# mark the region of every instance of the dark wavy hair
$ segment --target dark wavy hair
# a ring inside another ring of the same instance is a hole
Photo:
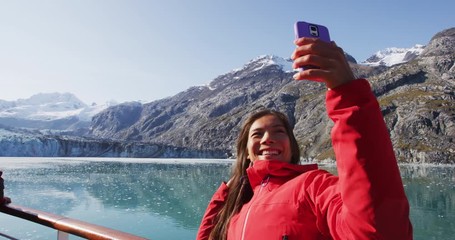
[[[267,109],[263,109],[249,116],[243,124],[237,140],[237,156],[235,165],[231,174],[229,192],[225,204],[220,211],[215,219],[216,223],[210,235],[209,239],[214,240],[226,240],[227,236],[227,229],[232,216],[238,213],[243,205],[251,200],[253,195],[253,191],[246,176],[246,170],[250,165],[250,160],[247,158],[248,154],[247,147],[249,131],[253,123],[262,117],[271,115],[277,117],[283,124],[289,137],[291,150],[291,164],[300,164],[300,152],[297,140],[295,138],[292,128],[286,115],[278,111]]]

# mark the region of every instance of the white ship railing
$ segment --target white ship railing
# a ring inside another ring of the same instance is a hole
[[[10,204],[6,205],[0,206],[0,212],[43,225],[57,230],[57,240],[69,240],[69,234],[78,236],[87,239],[101,240],[114,239],[142,240],[147,238],[145,238],[105,227],[70,218],[41,211],[34,209],[16,205]],[[8,239],[16,239],[16,238],[0,233],[0,235]]]

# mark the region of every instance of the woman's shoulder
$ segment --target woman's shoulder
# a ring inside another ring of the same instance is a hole
[[[338,176],[337,176],[330,172],[324,169],[317,168],[317,169],[310,170],[305,172],[298,176],[295,180],[306,186],[315,185],[315,184],[320,185],[324,184],[324,185],[328,184],[329,185],[336,184],[338,181]]]

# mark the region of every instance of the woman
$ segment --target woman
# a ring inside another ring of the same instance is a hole
[[[409,218],[409,207],[387,129],[383,120],[378,103],[371,91],[369,83],[364,79],[355,80],[341,48],[337,47],[335,43],[328,43],[312,38],[302,38],[295,41],[297,46],[292,56],[295,68],[310,65],[319,67],[301,71],[294,75],[295,80],[308,80],[323,81],[329,89],[326,94],[326,103],[327,111],[334,124],[331,135],[333,148],[336,156],[338,177],[323,170],[318,170],[316,165],[298,165],[299,157],[298,145],[287,120],[283,114],[273,111],[262,111],[253,115],[245,122],[237,142],[237,161],[230,181],[221,185],[212,198],[207,209],[198,232],[197,239],[290,239],[412,239],[412,228]]]

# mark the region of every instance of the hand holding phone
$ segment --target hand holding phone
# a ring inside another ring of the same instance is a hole
[[[326,42],[331,42],[330,37],[328,29],[325,26],[306,22],[302,21],[297,21],[294,26],[295,38],[296,39],[304,37],[318,38]],[[317,69],[318,67],[310,65],[307,65],[303,67],[299,70],[312,69]]]
[[[346,59],[343,49],[339,47],[333,42],[331,42],[328,29],[324,26],[316,24],[301,21],[296,23],[294,27],[296,40],[303,37],[307,38],[296,42],[297,46],[292,55],[294,66],[303,70],[294,74],[293,78],[297,80],[308,80],[312,81],[325,82],[328,88],[333,88],[355,79],[354,75]],[[316,40],[315,42],[314,38],[320,39],[322,41]],[[311,71],[304,71],[309,69],[315,69]]]

